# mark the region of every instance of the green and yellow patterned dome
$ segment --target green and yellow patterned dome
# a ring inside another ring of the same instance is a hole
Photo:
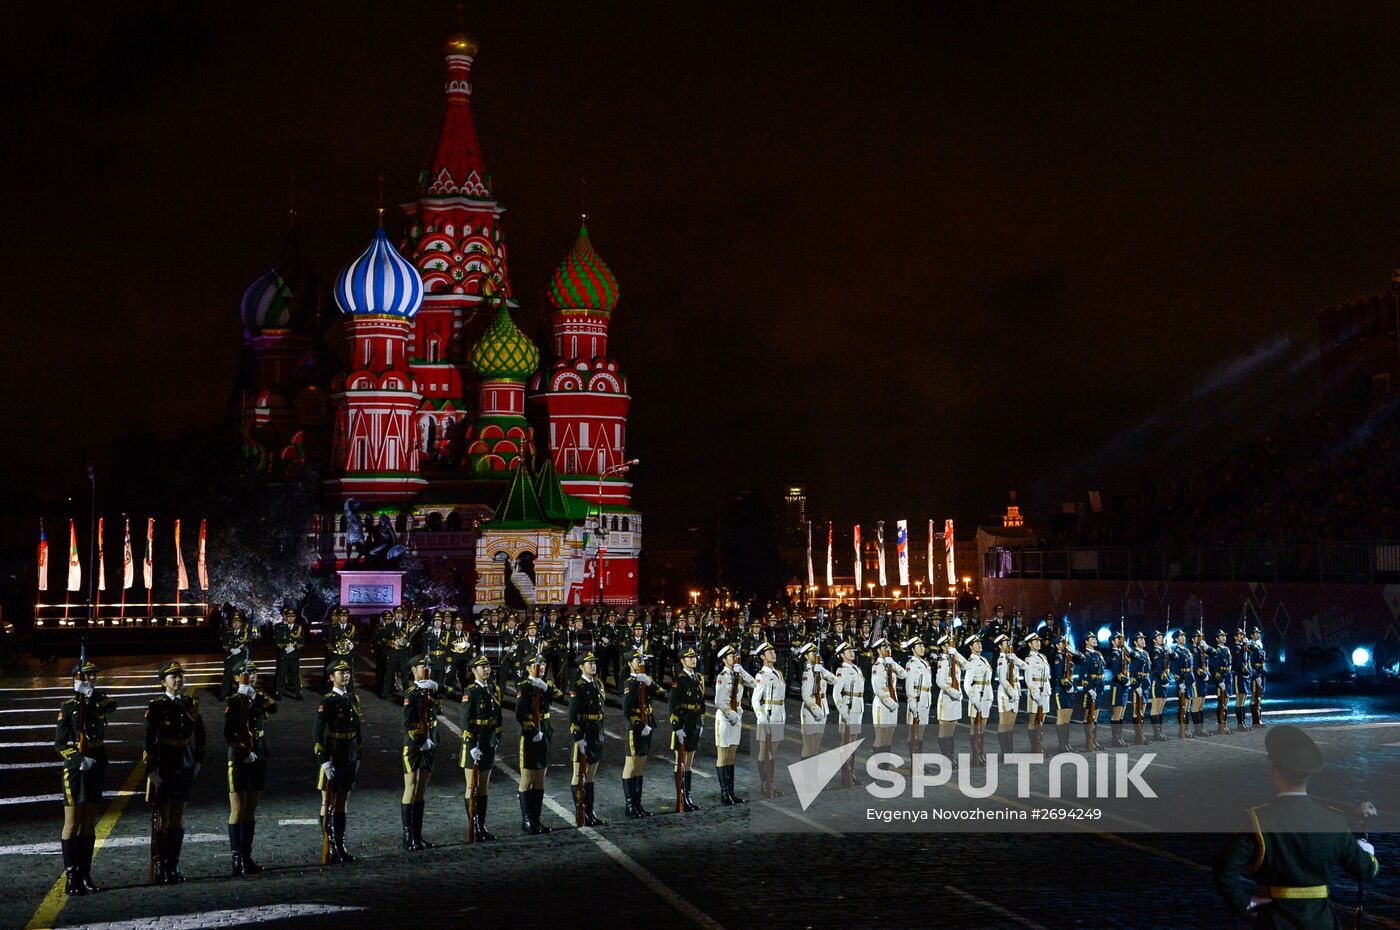
[[[500,307],[496,318],[472,348],[468,360],[471,368],[482,380],[503,380],[523,383],[534,373],[538,365],[540,356],[538,348],[515,325],[505,304]]]

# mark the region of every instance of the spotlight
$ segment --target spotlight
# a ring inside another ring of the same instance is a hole
[[[1358,647],[1353,652],[1351,657],[1353,665],[1360,667],[1366,666],[1370,664],[1372,656],[1370,651],[1363,647]]]
[[[1112,636],[1112,629],[1108,626],[1101,626],[1096,633],[1099,644],[1104,644],[1108,643]]]

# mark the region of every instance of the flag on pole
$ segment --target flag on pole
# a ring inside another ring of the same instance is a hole
[[[49,563],[48,544],[44,530],[43,521],[41,517],[37,559],[38,569],[38,591],[48,591],[48,586]]]
[[[144,585],[149,592],[153,589],[153,556],[155,525],[154,517],[148,517],[145,557],[143,561],[143,579]]]
[[[954,548],[954,524],[952,519],[946,519],[945,523],[944,538],[945,546],[946,568],[949,586],[956,586],[958,582],[955,565]]]
[[[809,590],[814,586],[815,582],[812,551],[812,521],[806,521],[807,541],[807,586]]]
[[[197,573],[201,590],[207,592],[209,586],[208,582],[206,548],[207,544],[207,519],[201,519],[199,534],[197,569]]]
[[[189,581],[181,547],[181,521],[177,518],[174,525],[175,544],[177,563],[177,591],[183,591],[189,589]]]
[[[830,520],[828,523],[828,531],[826,567],[826,584],[829,590],[833,585],[833,524]]]
[[[97,591],[106,591],[105,578],[105,557],[103,540],[104,532],[104,518],[99,516],[97,526],[97,555],[98,559],[96,571],[97,571]]]
[[[134,565],[129,516],[125,516],[124,544],[123,557],[123,589],[130,589],[134,583]]]
[[[935,534],[935,522],[931,517],[928,521],[928,542],[927,565],[929,588],[931,596],[936,589],[935,574],[934,544]]]
[[[906,519],[897,520],[896,531],[897,560],[900,585],[907,589],[909,585],[908,525]]]
[[[69,563],[67,586],[68,591],[81,591],[81,568],[79,560],[75,525],[70,517],[70,540]]]
[[[877,548],[878,578],[881,588],[887,587],[886,558],[886,554],[884,548],[884,521],[878,521],[876,542]]]
[[[854,555],[854,581],[857,597],[859,596],[860,589],[862,585],[862,575],[863,567],[861,537],[861,528],[859,524],[855,524],[853,533]]]

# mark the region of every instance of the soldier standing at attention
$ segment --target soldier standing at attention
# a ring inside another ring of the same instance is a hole
[[[1056,641],[1052,665],[1053,701],[1056,718],[1056,731],[1059,752],[1073,751],[1069,734],[1076,693],[1074,662],[1085,658],[1069,648],[1068,636],[1063,636]],[[1086,714],[1088,710],[1088,699],[1086,690]],[[1086,648],[1086,653],[1093,651]]]
[[[1250,655],[1250,674],[1252,721],[1254,728],[1267,726],[1262,720],[1262,699],[1264,690],[1267,655],[1260,628],[1256,627],[1251,630],[1249,647]]]
[[[905,678],[905,670],[891,657],[892,650],[888,640],[882,637],[871,644],[873,659],[870,675],[873,696],[872,707],[872,716],[875,727],[874,744],[875,749],[885,748],[891,745],[895,728],[898,724],[899,696],[898,682]]]
[[[434,845],[423,840],[422,832],[425,804],[424,795],[434,767],[438,730],[438,720],[442,702],[438,683],[430,678],[430,658],[426,653],[410,657],[407,663],[413,683],[405,690],[402,709],[404,786],[401,802],[403,850],[414,851],[430,848]]]
[[[1038,633],[1032,632],[1022,639],[1028,650],[1024,661],[1023,673],[1026,695],[1027,727],[1032,753],[1043,753],[1043,722],[1051,700],[1051,672],[1050,665],[1041,651],[1042,643]]]
[[[445,615],[441,612],[435,612],[431,625],[423,633],[422,647],[429,660],[429,678],[442,686],[443,698],[447,696],[449,679],[447,675],[450,633]]]
[[[962,689],[968,701],[968,711],[971,723],[971,746],[970,765],[975,768],[985,765],[983,743],[985,722],[989,718],[993,699],[992,668],[982,655],[982,640],[980,634],[974,633],[965,638],[964,645],[971,651],[962,676]]]
[[[564,698],[563,692],[544,678],[547,661],[542,653],[526,659],[526,667],[535,690],[516,700],[515,714],[520,730],[519,766],[520,772],[518,794],[522,817],[522,832],[536,835],[550,833],[551,829],[541,824],[545,777],[547,770],[552,731],[550,720],[552,702]],[[480,674],[478,666],[474,666],[474,672]]]
[[[903,643],[903,648],[909,655],[905,667],[905,686],[907,706],[906,717],[910,729],[909,738],[911,756],[922,751],[923,731],[930,719],[932,707],[933,673],[926,659],[926,647],[921,637],[917,635]]]
[[[1021,673],[1028,666],[1014,652],[1015,645],[1007,633],[997,633],[993,638],[993,648],[997,650],[995,703],[997,708],[997,737],[1002,757],[1014,751],[1014,727],[1019,710],[1021,691]]]
[[[1234,693],[1234,676],[1231,664],[1231,652],[1227,641],[1228,637],[1224,630],[1218,630],[1216,636],[1216,646],[1209,649],[1208,665],[1212,687],[1217,697],[1217,735],[1228,735],[1234,732],[1227,724],[1230,700]]]
[[[353,657],[357,636],[357,628],[351,620],[348,608],[340,607],[333,612],[331,626],[324,635],[326,654],[324,669],[324,689],[327,693],[333,689],[332,670],[337,664],[344,663],[349,671],[344,686],[348,691],[354,692]]]
[[[72,670],[74,694],[60,706],[53,745],[63,760],[62,776],[64,804],[64,822],[61,837],[61,847],[65,872],[65,894],[80,895],[101,890],[91,879],[90,872],[95,843],[95,826],[98,808],[102,799],[108,762],[105,740],[107,715],[116,709],[116,702],[104,691],[97,690],[98,668],[92,662],[80,661]]]
[[[776,668],[777,652],[771,643],[764,641],[753,652],[762,664],[755,678],[752,705],[756,718],[755,739],[760,769],[761,793],[766,798],[778,796],[773,784],[774,772],[774,747],[782,742],[784,736],[786,683]]]
[[[935,675],[935,682],[939,690],[937,709],[938,729],[938,742],[941,751],[955,767],[957,759],[954,740],[956,726],[962,715],[962,703],[963,695],[960,684],[959,667],[962,663],[960,655],[952,645],[952,634],[946,633],[939,638],[937,645],[942,651]]]
[[[220,700],[226,700],[234,689],[234,680],[238,675],[247,656],[248,631],[246,617],[244,610],[236,609],[231,619],[229,627],[224,633],[221,639],[221,644],[225,653],[223,675],[219,696]]]
[[[268,758],[265,729],[267,716],[277,710],[277,699],[255,688],[257,673],[252,659],[246,659],[236,682],[236,690],[225,703],[224,737],[227,745],[228,787],[230,809],[228,827],[232,864],[232,875],[259,874],[263,869],[252,857],[256,809],[261,792],[265,789]]]
[[[1131,698],[1132,689],[1131,656],[1123,633],[1113,633],[1111,640],[1111,650],[1107,658],[1110,683],[1111,745],[1116,748],[1125,748],[1128,744],[1122,737],[1123,721],[1126,709]]]
[[[1085,752],[1097,752],[1096,731],[1098,715],[1098,700],[1101,693],[1107,667],[1103,655],[1099,652],[1097,639],[1092,633],[1086,637],[1082,671],[1082,683],[1084,698]]]
[[[802,759],[819,754],[823,732],[829,712],[828,685],[836,685],[836,677],[821,665],[819,651],[815,641],[799,647],[797,651],[798,656],[805,659],[801,688],[801,706],[799,715],[802,741]]]
[[[602,752],[604,699],[601,683],[597,677],[598,659],[591,651],[579,658],[579,676],[574,682],[570,694],[568,716],[573,743],[571,759],[573,770],[572,780],[578,825],[594,827],[606,824],[594,815],[594,783]]]
[[[1233,688],[1236,700],[1235,715],[1238,730],[1245,731],[1253,729],[1245,720],[1245,712],[1246,696],[1249,691],[1252,674],[1250,667],[1252,653],[1247,642],[1245,629],[1241,627],[1236,630],[1230,647],[1231,665],[1233,676]]]
[[[738,660],[740,655],[734,645],[727,644],[718,649],[717,657],[721,667],[716,677],[715,694],[715,709],[716,772],[720,787],[721,805],[730,806],[744,801],[736,796],[734,771],[737,750],[742,734],[743,690],[746,686],[753,690],[757,684]]]
[[[305,628],[301,625],[295,608],[289,606],[283,608],[281,615],[273,626],[273,639],[276,650],[276,675],[273,690],[275,697],[279,699],[286,695],[298,700],[302,699],[300,668],[300,652],[305,642]]]
[[[335,663],[330,670],[331,690],[322,697],[314,725],[314,752],[320,767],[318,787],[322,793],[321,816],[323,832],[322,864],[352,863],[357,860],[345,850],[346,810],[350,793],[354,786],[363,742],[361,709],[358,696],[349,690],[351,668],[347,661],[342,660]]]
[[[847,744],[860,734],[864,719],[865,706],[864,697],[864,676],[856,661],[856,647],[853,641],[845,640],[838,645],[838,657],[842,664],[835,673],[834,700],[839,723],[839,738],[841,745]],[[848,757],[842,767],[843,786],[852,787],[858,784],[854,777],[854,755]]]
[[[1287,725],[1272,729],[1265,741],[1276,797],[1272,802],[1249,809],[1245,831],[1231,836],[1214,867],[1214,883],[1229,910],[1238,918],[1254,918],[1256,928],[1341,928],[1341,924],[1328,895],[1331,869],[1339,866],[1360,884],[1374,879],[1380,869],[1371,843],[1352,834],[1342,813],[1311,800],[1307,791],[1307,779],[1325,767],[1322,754],[1311,738],[1299,727]],[[1247,871],[1257,886],[1252,895],[1241,882]],[[1363,816],[1376,812],[1370,802],[1362,803]]]
[[[1214,650],[1206,641],[1203,630],[1198,628],[1192,639],[1197,685],[1197,689],[1193,703],[1193,710],[1195,725],[1195,736],[1211,736],[1203,727],[1204,715],[1204,703],[1207,692],[1214,690],[1210,683],[1210,663]]]
[[[650,751],[652,734],[655,722],[652,707],[653,681],[645,672],[646,663],[651,657],[644,652],[630,649],[622,655],[629,673],[622,683],[622,710],[628,723],[627,746],[622,778],[626,816],[630,819],[652,816],[642,805],[642,792],[645,765]]]
[[[479,656],[472,664],[473,681],[466,687],[461,700],[461,725],[463,736],[461,763],[466,779],[465,803],[470,827],[469,839],[473,841],[492,841],[497,837],[486,828],[486,820],[490,775],[495,759],[495,753],[503,728],[500,695],[492,685],[490,661],[484,656]],[[523,682],[516,706],[529,700]],[[543,690],[547,687],[539,677],[531,677],[530,682]]]
[[[1170,684],[1170,655],[1164,644],[1164,636],[1162,631],[1154,631],[1149,649],[1150,665],[1150,685],[1148,690],[1150,715],[1153,729],[1153,740],[1166,743],[1169,739],[1164,730],[1164,710]]]
[[[704,677],[697,671],[700,655],[695,646],[687,645],[680,654],[680,669],[670,693],[669,718],[672,729],[672,747],[676,754],[676,771],[679,776],[678,795],[682,811],[691,812],[699,809],[691,799],[692,770],[695,754],[698,750],[703,723],[704,701]]]
[[[159,673],[164,692],[149,703],[146,711],[143,762],[147,776],[147,800],[153,804],[151,866],[150,883],[155,884],[175,884],[185,880],[178,868],[183,842],[183,815],[196,777],[204,759],[206,744],[205,730],[197,699],[184,693],[184,668],[176,662],[169,662]]]

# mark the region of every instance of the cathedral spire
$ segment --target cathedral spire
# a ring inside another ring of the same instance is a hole
[[[490,199],[491,194],[471,107],[471,68],[478,50],[477,44],[460,26],[461,10],[459,5],[459,28],[448,36],[444,49],[447,71],[445,111],[432,156],[420,179],[420,197],[447,197],[462,196],[479,199]]]

